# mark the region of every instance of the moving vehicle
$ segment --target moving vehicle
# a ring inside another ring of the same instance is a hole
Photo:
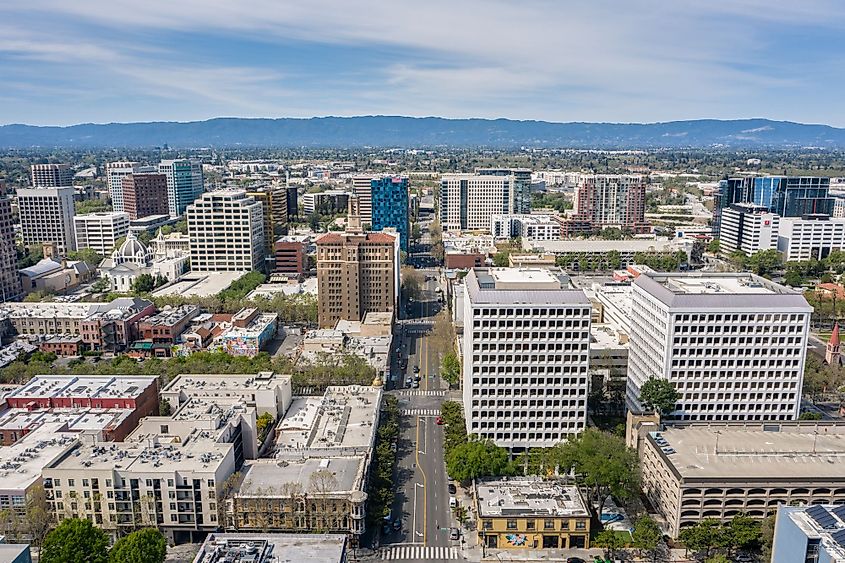
[[[442,416],[437,416],[435,420],[435,423],[438,425],[443,425],[444,423]]]
[[[460,532],[458,528],[454,527],[450,527],[450,540],[458,540],[460,536]]]

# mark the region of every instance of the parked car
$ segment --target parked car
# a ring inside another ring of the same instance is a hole
[[[454,527],[450,527],[450,540],[458,540],[460,536],[460,532],[458,528]]]
[[[443,425],[444,423],[442,416],[437,416],[435,420],[435,423],[438,425]]]
[[[400,518],[396,518],[393,522],[393,530],[396,531],[400,531],[402,527],[402,523]]]
[[[451,483],[449,483],[448,486],[448,491],[450,495],[454,495],[457,493],[457,489],[455,484]]]
[[[411,387],[415,389],[420,387],[419,381],[415,380],[413,381],[412,382]]]
[[[457,501],[456,497],[452,496],[450,496],[449,501],[450,508],[456,508],[457,506]]]
[[[412,387],[412,385],[414,382],[412,378],[410,377],[409,376],[406,380],[406,386],[408,387]]]
[[[413,369],[414,373],[418,373],[420,372],[420,368],[419,365],[415,365]]]

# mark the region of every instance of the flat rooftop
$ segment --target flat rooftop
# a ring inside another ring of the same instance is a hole
[[[0,447],[0,494],[19,495],[30,486],[41,478],[42,469],[56,460],[72,448],[77,442],[77,433],[61,432],[62,422],[43,425],[12,445]]]
[[[195,305],[181,305],[177,307],[166,307],[159,312],[146,318],[142,322],[146,325],[159,325],[171,327],[174,326],[186,318],[199,312],[199,307]]]
[[[227,288],[235,281],[247,273],[247,271],[232,272],[226,271],[221,272],[193,272],[186,274],[178,279],[175,283],[165,286],[153,292],[153,297],[159,297],[169,295],[196,296],[204,297],[215,295]]]
[[[573,304],[590,305],[589,301],[582,290],[573,288],[568,276],[562,270],[555,268],[538,268],[473,268],[464,280],[472,303],[507,304]]]
[[[577,239],[565,240],[530,240],[524,239],[523,248],[539,250],[548,253],[562,254],[567,253],[601,253],[615,251],[626,253],[649,252],[675,252],[683,247],[670,239],[636,239],[614,240],[594,240],[590,239],[584,240]]]
[[[290,376],[277,374],[270,372],[260,372],[254,375],[234,374],[190,374],[180,375],[175,378],[163,389],[162,393],[181,391],[190,391],[192,396],[202,396],[202,393],[215,393],[219,391],[226,391],[271,389],[290,380]]]
[[[657,449],[676,474],[686,481],[738,479],[754,481],[770,481],[774,479],[825,480],[842,480],[845,460],[845,425],[794,423],[758,423],[743,425],[722,425],[670,427],[663,431],[649,433],[647,442]]]
[[[6,398],[33,398],[137,398],[149,387],[155,384],[156,378],[152,376],[81,376],[42,375],[35,377],[20,388],[10,393]]]
[[[7,430],[29,430],[45,424],[61,424],[70,432],[76,432],[88,430],[107,430],[115,428],[124,422],[132,413],[132,409],[101,409],[87,408],[30,410],[21,408],[13,408],[3,412],[0,416],[0,429]]]
[[[252,534],[230,533],[214,533],[209,535],[197,554],[192,563],[218,563],[239,561],[253,563],[297,563],[301,562],[318,563],[342,563],[346,558],[346,536],[341,534],[286,534],[270,533]]]
[[[289,458],[277,460],[258,460],[247,462],[242,469],[243,479],[238,496],[287,496],[291,493],[285,490],[285,484],[298,483],[304,492],[315,492],[312,475],[322,470],[328,470],[332,474],[334,481],[331,487],[331,494],[346,494],[363,489],[366,457],[363,453],[359,455],[304,458]]]
[[[507,516],[590,517],[586,506],[576,486],[564,485],[560,480],[547,480],[537,477],[519,477],[479,481],[476,487],[480,516],[485,517]]]

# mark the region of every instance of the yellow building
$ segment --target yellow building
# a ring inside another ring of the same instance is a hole
[[[536,477],[518,477],[479,481],[476,486],[476,499],[480,525],[478,530],[480,542],[486,547],[499,549],[506,548],[548,549],[557,548],[589,548],[590,515],[577,487],[564,485],[561,480]]]
[[[262,204],[264,223],[264,238],[267,249],[272,251],[276,240],[282,233],[282,229],[288,224],[287,191],[285,187],[265,187],[257,190],[248,190],[246,195],[251,196]]]

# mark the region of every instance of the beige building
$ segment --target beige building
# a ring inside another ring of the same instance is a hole
[[[206,193],[187,207],[186,212],[190,242],[191,270],[199,272],[230,271],[248,271],[262,269],[265,255],[264,232],[264,221],[262,204],[242,191],[217,191]]]
[[[61,187],[22,189],[17,189],[17,199],[19,219],[21,226],[22,241],[24,245],[51,243],[56,245],[60,254],[65,255],[68,251],[75,250],[74,223],[74,190],[72,186]]]
[[[250,190],[246,194],[262,204],[263,217],[264,223],[264,240],[268,255],[272,255],[275,241],[283,233],[282,229],[287,225],[288,219],[287,196],[287,189],[283,186],[278,187],[266,187],[256,190]]]
[[[683,528],[696,524],[705,518],[727,521],[739,514],[762,518],[775,512],[780,505],[838,504],[845,501],[845,475],[842,470],[842,463],[845,458],[845,425],[819,422],[761,422],[755,423],[728,423],[670,427],[662,431],[645,432],[640,447],[640,453],[643,489],[650,502],[665,520],[668,534],[675,538]]]
[[[31,178],[33,187],[39,187],[50,188],[68,186],[72,186],[74,173],[69,164],[33,164],[31,167]]]
[[[347,229],[346,233],[329,233],[317,238],[318,318],[320,328],[333,328],[339,320],[361,321],[368,312],[396,312],[399,287],[399,237],[383,232],[364,232],[361,227],[360,213],[357,200],[354,196],[350,199]]]
[[[74,228],[76,240],[76,249],[90,248],[102,256],[106,256],[115,249],[116,242],[128,234],[129,228],[129,214],[121,212],[102,212],[74,216]]]

